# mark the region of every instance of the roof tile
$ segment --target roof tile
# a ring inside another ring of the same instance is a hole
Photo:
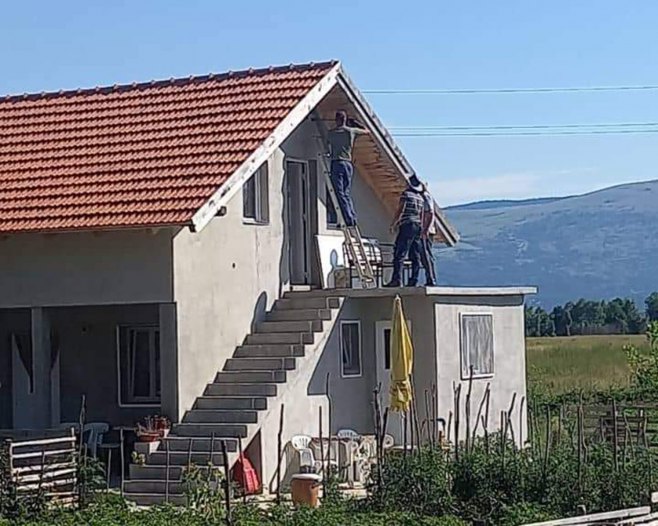
[[[139,84],[46,94],[0,97],[0,232],[81,230],[189,224],[193,215],[268,136],[288,113],[336,63],[328,62],[151,82]]]

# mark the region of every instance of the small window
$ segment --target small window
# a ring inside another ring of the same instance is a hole
[[[337,213],[332,199],[330,195],[328,187],[325,190],[325,196],[326,218],[326,223],[328,228],[338,228],[338,222]]]
[[[243,186],[243,218],[249,222],[261,224],[265,224],[269,222],[269,207],[268,176],[267,163],[264,163]]]
[[[357,321],[346,321],[341,323],[341,330],[340,332],[341,340],[342,377],[352,377],[361,376],[362,371],[361,362],[361,338],[360,323]]]
[[[472,367],[474,377],[490,376],[494,374],[493,324],[493,316],[489,314],[470,314],[461,316],[461,359],[462,379],[469,379],[471,367]]]
[[[136,405],[140,404],[155,405],[160,403],[161,392],[160,369],[160,339],[159,328],[152,326],[141,326],[137,327],[119,327],[118,332],[119,363],[120,405]]]
[[[384,370],[390,370],[391,352],[391,333],[392,329],[386,328],[384,331]]]

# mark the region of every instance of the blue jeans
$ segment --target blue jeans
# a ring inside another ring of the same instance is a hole
[[[412,267],[411,282],[416,283],[418,280],[420,265],[421,264],[425,271],[425,279],[426,285],[436,285],[436,280],[434,262],[434,258],[432,250],[432,241],[429,237],[424,239],[419,240],[420,247],[419,264],[414,265],[412,261]]]
[[[331,179],[343,217],[345,222],[345,226],[352,226],[356,225],[356,215],[351,194],[351,188],[354,169],[351,162],[342,160],[332,160],[331,165]]]
[[[399,228],[395,243],[393,265],[393,271],[391,283],[398,284],[401,282],[402,269],[405,259],[408,255],[412,265],[412,269],[418,269],[420,265],[421,241],[420,237],[421,233],[421,227],[419,223],[411,222],[404,222]],[[416,285],[417,276],[412,275],[409,285]]]

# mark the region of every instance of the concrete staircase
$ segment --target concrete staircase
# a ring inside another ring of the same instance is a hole
[[[276,302],[266,317],[235,351],[232,358],[227,360],[222,371],[218,372],[213,382],[207,385],[204,394],[196,399],[193,408],[184,415],[180,423],[174,425],[169,435],[158,445],[156,450],[147,454],[144,464],[130,464],[129,479],[123,484],[126,497],[140,505],[152,505],[167,501],[176,504],[184,504],[185,498],[182,477],[184,468],[191,463],[206,467],[211,461],[214,466],[223,467],[221,441],[225,440],[230,467],[238,458],[238,438],[243,438],[244,448],[260,429],[265,414],[276,405],[273,401],[284,384],[291,379],[302,362],[308,358],[309,351],[331,331],[342,303],[342,298],[326,296],[322,291],[317,293],[289,293]],[[169,472],[167,476],[167,450],[169,457]]]

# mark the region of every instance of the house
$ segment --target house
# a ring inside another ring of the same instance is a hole
[[[333,225],[323,172],[320,128],[340,107],[359,118],[372,133],[356,141],[354,197],[364,238],[392,242],[388,227],[411,166],[338,62],[326,62],[69,92],[4,97],[0,106],[0,429],[46,428],[77,420],[82,395],[86,397],[87,419],[128,427],[147,414],[164,413],[176,424],[160,448],[167,447],[172,465],[208,461],[209,451],[220,451],[215,439],[226,438],[231,462],[236,461],[237,437],[241,437],[265,484],[272,482],[276,467],[276,439],[281,405],[285,405],[284,440],[298,433],[318,434],[318,408],[323,407],[327,432],[327,384],[331,392],[332,430],[347,428],[372,433],[372,392],[375,385],[388,382],[387,333],[394,295],[401,295],[416,347],[415,382],[418,393],[437,385],[436,414],[446,419],[453,408],[453,383],[464,381],[474,366],[473,399],[491,383],[491,413],[507,409],[513,392],[525,396],[524,297],[532,288],[334,288],[322,263],[327,245],[335,267],[344,234]],[[179,466],[166,475],[163,449],[133,467],[125,489],[140,503],[162,500],[167,479],[171,496],[181,493]],[[457,235],[436,205],[439,240],[448,245],[457,243]],[[391,422],[391,432],[399,438],[399,422]]]

